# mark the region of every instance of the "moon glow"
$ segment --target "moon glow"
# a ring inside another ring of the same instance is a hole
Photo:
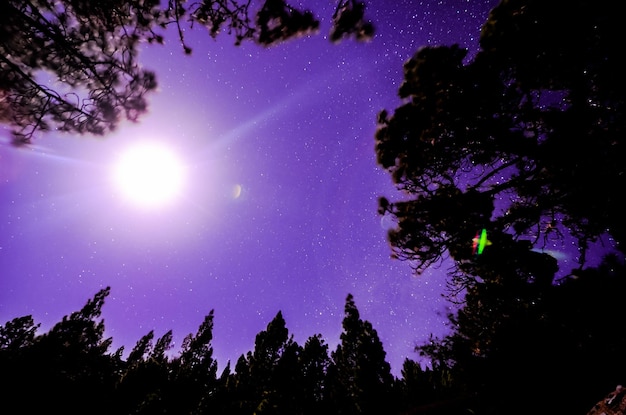
[[[164,146],[152,143],[145,143],[128,148],[115,163],[114,174],[115,186],[127,200],[140,207],[153,208],[172,202],[180,195],[183,185],[184,172],[183,165],[173,151]]]

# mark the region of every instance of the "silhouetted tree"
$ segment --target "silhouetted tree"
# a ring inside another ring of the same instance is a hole
[[[331,364],[328,346],[319,334],[308,338],[302,350],[299,361],[300,366],[302,373],[301,387],[302,391],[302,402],[303,414],[308,414],[313,415],[322,413],[331,414],[332,403],[331,403],[326,390],[326,382],[329,365]]]
[[[459,46],[422,48],[404,66],[404,80],[398,92],[404,102],[391,116],[385,111],[380,113],[375,145],[379,164],[390,172],[394,181],[410,198],[394,203],[381,197],[380,213],[394,216],[398,225],[388,233],[395,257],[410,261],[418,273],[449,255],[455,261],[450,285],[464,295],[461,309],[450,317],[453,334],[420,346],[418,350],[442,368],[450,368],[455,390],[461,395],[478,397],[473,410],[477,413],[583,413],[589,410],[604,390],[611,390],[623,375],[624,358],[615,351],[623,347],[623,333],[606,328],[619,324],[615,318],[623,312],[615,296],[623,296],[624,286],[600,275],[608,269],[623,278],[623,264],[601,267],[602,271],[571,271],[578,277],[555,286],[556,259],[532,250],[569,235],[578,240],[581,270],[589,243],[609,233],[624,253],[624,198],[617,196],[624,185],[624,78],[617,75],[625,70],[619,51],[624,32],[615,4],[608,1],[567,1],[509,0],[501,2],[492,12],[481,33],[481,49],[471,61]],[[481,228],[486,230],[490,244],[480,255],[475,250]]]
[[[333,17],[333,24],[330,35],[330,41],[337,42],[343,38],[354,34],[357,40],[368,40],[372,38],[374,34],[374,27],[372,23],[364,20],[365,3],[353,0],[341,0],[338,4]]]
[[[141,412],[176,413],[187,414],[196,413],[202,408],[211,408],[221,393],[222,379],[217,379],[217,362],[213,359],[212,336],[214,311],[210,311],[194,336],[190,334],[184,338],[180,354],[170,360],[165,353],[171,348],[172,331],[169,331],[153,345],[154,333],[150,332],[139,340],[126,360],[126,369],[122,375],[117,388],[118,412],[129,413],[137,411]]]
[[[191,413],[199,408],[204,397],[204,405],[210,405],[210,399],[218,394],[217,362],[213,359],[213,349],[211,344],[213,337],[213,326],[214,312],[212,309],[199,327],[195,335],[190,334],[184,338],[180,355],[171,361],[173,383],[172,400],[171,409],[183,413]]]
[[[185,0],[168,0],[162,7],[158,0],[116,0],[101,2],[82,0],[5,0],[0,3],[0,122],[11,127],[15,144],[28,143],[37,131],[53,130],[101,135],[113,130],[123,118],[135,122],[147,109],[146,95],[157,87],[155,72],[142,68],[137,59],[138,46],[143,43],[162,43],[167,26],[175,26],[184,52],[188,54],[193,50],[185,43],[183,26],[205,26],[213,38],[223,31],[233,35],[237,45],[246,39],[267,46],[301,35],[317,31],[319,23],[310,11],[299,11],[281,0],[265,0],[255,16],[249,9],[251,1],[202,0],[188,4]],[[374,32],[370,24],[365,30],[362,23],[364,5],[359,2],[339,2],[341,16],[351,16],[359,18],[336,18],[333,27],[340,27],[341,37],[355,33],[356,39],[364,39],[363,31],[370,35]]]
[[[497,283],[479,283],[468,291],[464,307],[455,315],[450,316],[455,330],[453,334],[421,346],[417,350],[443,366],[450,367],[455,388],[462,394],[481,398],[474,409],[478,413],[535,413],[586,413],[604,392],[623,382],[626,371],[626,357],[623,352],[626,345],[626,333],[613,329],[620,326],[625,308],[622,299],[626,290],[626,274],[623,262],[610,255],[600,267],[583,271],[576,277],[542,290],[530,283],[522,284],[516,279],[505,279]],[[509,403],[521,395],[525,397],[512,408]]]
[[[615,255],[607,255],[598,267],[576,272],[574,276],[553,289],[545,301],[547,308],[547,326],[553,357],[537,356],[537,360],[543,359],[551,376],[542,380],[546,384],[557,382],[557,388],[551,396],[554,408],[562,399],[572,406],[570,413],[588,411],[607,391],[613,390],[617,385],[623,385],[626,379],[626,333],[616,328],[621,326],[626,307],[623,300],[626,293],[626,267],[623,259]]]
[[[27,316],[16,318],[8,322],[3,326],[0,327],[0,351],[7,354],[17,352],[21,349],[29,347],[33,345],[37,329],[41,326],[39,324],[35,324],[31,315]]]
[[[423,370],[414,362],[406,361],[403,370],[404,379],[396,379],[391,375],[382,344],[371,324],[362,320],[351,295],[347,297],[341,342],[330,357],[327,345],[320,334],[309,337],[302,348],[289,333],[281,312],[256,336],[255,349],[239,357],[232,374],[229,361],[219,378],[211,344],[213,337],[213,310],[207,315],[196,333],[185,336],[180,353],[171,356],[173,334],[170,330],[156,340],[152,330],[138,340],[126,359],[122,359],[123,348],[107,353],[112,340],[103,338],[104,322],[100,319],[102,307],[110,289],[100,290],[80,311],[67,315],[46,334],[36,334],[37,325],[30,316],[13,319],[0,328],[0,376],[4,386],[0,391],[0,411],[18,406],[25,410],[29,398],[45,399],[47,411],[71,414],[212,414],[301,414],[393,414],[405,409],[412,410],[417,403],[428,402],[450,395],[451,383],[448,370]]]
[[[151,330],[138,341],[129,354],[126,360],[124,369],[116,386],[115,401],[116,412],[121,413],[132,413],[139,405],[154,389],[153,382],[149,375],[147,368],[147,360],[153,348],[154,331]]]
[[[394,378],[391,373],[389,363],[385,361],[386,354],[376,332],[370,322],[361,319],[353,297],[350,293],[346,298],[345,309],[345,315],[342,323],[343,329],[337,349],[331,353],[332,361],[328,370],[328,381],[329,397],[337,414],[372,414],[393,413],[396,403],[393,398]]]
[[[173,406],[177,404],[177,391],[174,385],[173,364],[165,353],[172,348],[173,331],[169,330],[153,344],[155,332],[151,331],[140,339],[134,347],[125,363],[125,368],[118,379],[115,396],[116,412],[123,413],[152,414],[163,413],[170,413]]]
[[[239,358],[233,373],[228,378],[226,389],[227,399],[222,399],[222,402],[229,401],[230,408],[222,411],[229,414],[312,414],[327,413],[332,404],[326,399],[325,388],[327,369],[330,363],[327,346],[320,335],[311,336],[301,348],[289,334],[280,311],[268,325],[267,329],[257,334],[254,350]]]
[[[391,115],[384,111],[379,114],[376,149],[378,163],[390,172],[396,185],[408,194],[410,199],[392,203],[381,197],[379,212],[395,216],[398,225],[388,233],[395,256],[410,261],[418,273],[450,254],[463,276],[483,275],[489,261],[477,265],[472,251],[472,238],[485,227],[492,243],[484,252],[496,249],[502,238],[513,254],[499,253],[523,261],[522,253],[568,233],[578,240],[584,262],[588,243],[609,232],[624,251],[624,198],[618,195],[625,186],[624,114],[625,80],[620,74],[626,70],[621,55],[621,40],[625,34],[616,3],[608,1],[577,1],[506,0],[493,9],[483,28],[480,41],[481,49],[473,60],[466,62],[467,52],[457,46],[421,48],[404,66],[404,81],[398,90],[403,102]],[[533,253],[525,253],[531,261],[539,261]]]
[[[299,35],[303,35],[317,31],[319,23],[310,11],[302,12],[289,6],[282,0],[267,0],[257,15],[257,23],[259,27],[259,31],[258,42],[265,45],[270,45],[283,40],[289,38]]]
[[[116,127],[122,112],[128,120],[134,120],[147,109],[145,94],[156,87],[155,74],[141,68],[136,60],[138,47],[141,41],[161,42],[163,37],[154,31],[165,18],[164,13],[158,9],[158,2],[141,0],[101,2],[40,0],[36,1],[8,0],[0,5],[0,105],[1,121],[11,126],[16,140],[28,142],[37,130],[55,129],[72,132],[102,134]],[[55,86],[58,81],[64,86]]]
[[[283,395],[280,389],[284,387],[277,375],[278,364],[285,351],[295,346],[290,336],[281,312],[278,312],[272,321],[268,324],[267,329],[257,334],[254,350],[240,357],[235,367],[235,372],[229,380],[229,388],[234,399],[233,403],[237,406],[232,413],[248,414],[253,413],[280,413]]]
[[[159,337],[145,362],[143,369],[143,376],[149,387],[148,392],[142,401],[140,402],[136,411],[139,414],[162,414],[169,413],[173,392],[171,363],[166,353],[172,348],[173,334],[172,330],[168,330],[163,336]]]
[[[255,342],[255,347],[248,360],[251,380],[253,381],[255,387],[254,406],[253,411],[259,411],[263,413],[270,413],[278,408],[278,396],[277,384],[275,375],[278,364],[283,354],[291,341],[288,330],[281,312],[278,312],[272,321],[268,324],[267,329],[257,334]]]
[[[433,367],[424,367],[419,363],[410,359],[406,358],[403,363],[401,373],[401,377],[398,381],[398,399],[403,413],[422,413],[427,408],[439,408],[443,411],[451,409],[452,403],[461,403],[464,398],[468,398],[464,391],[459,389],[460,382],[455,382],[452,378],[452,372],[449,367],[444,366],[439,362],[433,362]]]
[[[121,363],[121,350],[111,355],[107,353],[112,340],[103,338],[104,322],[99,320],[105,299],[111,289],[107,287],[101,290],[79,311],[65,317],[46,334],[33,337],[33,331],[36,327],[30,317],[15,320],[3,328],[2,333],[9,331],[20,334],[8,343],[10,347],[1,349],[3,386],[2,392],[6,398],[22,405],[32,402],[33,396],[45,403],[48,411],[70,414],[79,414],[87,412],[97,414],[110,413],[109,403],[112,396]]]
[[[226,408],[224,408],[222,413],[235,415],[240,414],[242,415],[250,413],[255,405],[255,400],[257,395],[253,381],[250,372],[249,358],[251,357],[251,351],[246,354],[242,354],[238,359],[235,365],[233,373],[228,377],[226,385],[225,392],[228,397],[226,404]]]
[[[198,409],[192,414],[204,414],[209,413],[217,415],[220,414],[229,415],[235,413],[231,409],[233,406],[233,390],[229,390],[229,380],[233,375],[231,371],[230,361],[228,361],[220,376],[216,379],[215,386],[203,394],[199,403]]]

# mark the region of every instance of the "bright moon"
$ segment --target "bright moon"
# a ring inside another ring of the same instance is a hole
[[[144,207],[158,207],[173,201],[181,192],[183,184],[183,166],[173,151],[164,146],[152,143],[146,143],[129,148],[124,152],[114,165],[114,182],[125,198],[137,205]]]

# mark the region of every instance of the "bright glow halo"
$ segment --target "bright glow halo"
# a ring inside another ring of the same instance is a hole
[[[144,142],[125,149],[119,158],[114,164],[113,180],[116,187],[125,199],[137,206],[147,208],[155,208],[171,203],[180,196],[184,183],[184,170],[183,165],[173,150],[159,143]]]

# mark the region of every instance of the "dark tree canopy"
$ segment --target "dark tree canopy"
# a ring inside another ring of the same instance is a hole
[[[330,35],[331,42],[338,42],[343,38],[354,34],[357,40],[367,40],[373,37],[374,33],[374,27],[372,23],[364,19],[365,3],[351,0],[341,0],[338,4],[335,12],[333,16],[333,24]]]
[[[342,324],[343,330],[340,336],[340,343],[332,354],[332,362],[329,368],[329,391],[341,414],[377,414],[392,412],[391,401],[393,381],[390,366],[385,359],[386,354],[376,331],[372,326],[370,322],[362,320],[352,295],[348,295],[346,299],[344,317]]]
[[[624,133],[625,71],[621,43],[626,34],[617,4],[608,0],[580,1],[504,0],[493,10],[483,28],[480,41],[481,50],[473,60],[466,62],[467,52],[455,45],[421,48],[404,66],[404,80],[398,92],[404,102],[391,114],[381,111],[376,139],[377,160],[408,198],[394,203],[381,199],[380,212],[397,218],[397,227],[388,233],[395,257],[411,261],[419,273],[448,254],[455,260],[457,277],[495,273],[485,255],[478,258],[472,253],[472,238],[485,227],[492,243],[484,252],[492,252],[491,259],[517,258],[509,272],[525,268],[527,274],[547,273],[549,279],[552,257],[541,261],[530,249],[543,247],[551,240],[569,234],[579,241],[582,263],[588,244],[609,233],[624,252],[624,199],[621,194],[626,185]]]
[[[156,87],[155,73],[141,68],[136,59],[140,42],[162,42],[162,37],[155,32],[159,22],[166,18],[155,1],[120,1],[102,2],[72,1],[61,2],[50,0],[35,1],[7,0],[0,5],[0,109],[2,122],[11,126],[16,140],[28,141],[38,129],[44,131],[52,129],[82,133],[102,134],[114,128],[121,116],[133,121],[148,107],[144,95]],[[55,89],[50,85],[60,82],[64,87]]]
[[[469,287],[464,307],[455,315],[450,316],[454,332],[442,339],[435,339],[417,348],[419,352],[430,359],[439,370],[434,373],[450,374],[455,396],[476,398],[470,403],[483,409],[477,413],[501,413],[516,414],[541,413],[584,413],[583,408],[590,408],[608,391],[623,383],[626,370],[626,336],[623,330],[613,329],[620,326],[625,309],[623,299],[626,288],[625,264],[614,256],[608,256],[600,266],[582,271],[577,277],[544,289],[512,279],[504,279],[498,283],[488,282]]]
[[[185,53],[192,53],[183,36],[185,26],[203,26],[212,38],[223,32],[234,36],[236,45],[247,40],[266,46],[318,31],[319,22],[310,10],[301,11],[289,5],[283,0],[264,0],[256,13],[251,9],[251,0],[203,0],[196,2],[169,0],[162,5],[159,0],[114,0],[103,2],[83,0],[3,0],[0,5],[0,123],[11,127],[15,144],[29,142],[38,131],[53,130],[101,135],[113,130],[123,119],[135,121],[148,109],[147,94],[158,86],[154,71],[142,68],[137,59],[138,48],[144,43],[162,43],[168,27],[174,27]],[[331,39],[336,41],[352,35],[359,40],[369,39],[373,34],[373,25],[364,20],[365,3],[354,0],[339,0],[334,16]]]
[[[617,327],[623,311],[625,239],[623,213],[626,209],[621,193],[625,185],[624,110],[626,87],[621,43],[626,34],[617,5],[609,1],[582,1],[502,0],[482,28],[479,53],[471,59],[457,45],[422,48],[404,66],[404,80],[398,92],[404,102],[391,114],[381,111],[376,139],[377,162],[388,171],[406,199],[395,202],[380,198],[380,213],[394,216],[398,225],[388,233],[395,257],[410,261],[418,273],[449,256],[454,262],[451,286],[463,292],[463,303],[449,317],[452,334],[420,345],[416,350],[430,359],[438,376],[447,376],[451,386],[444,394],[452,393],[476,413],[581,413],[624,380],[624,333],[607,327]],[[569,236],[578,241],[580,256],[579,269],[571,270],[571,276],[555,283],[556,258],[537,251]],[[598,269],[584,269],[588,245],[607,235],[614,240],[621,256],[607,256]],[[480,254],[475,250],[483,228],[490,244]],[[406,364],[406,375],[423,373]]]
[[[35,333],[38,326],[30,316],[16,318],[0,326],[0,378],[2,383],[0,411],[32,413],[33,396],[45,403],[50,413],[81,414],[256,414],[315,415],[444,413],[448,414],[543,413],[584,413],[624,379],[626,336],[619,328],[624,310],[622,298],[626,283],[623,264],[610,256],[601,267],[583,271],[578,278],[540,293],[531,283],[523,289],[513,281],[509,285],[486,284],[469,293],[468,306],[456,318],[456,333],[440,342],[434,341],[418,350],[433,362],[429,368],[406,358],[400,379],[392,377],[382,344],[371,323],[362,319],[351,294],[347,298],[339,345],[329,354],[329,348],[320,334],[309,337],[303,347],[294,341],[280,312],[256,338],[254,349],[240,357],[232,374],[229,362],[219,376],[212,346],[213,310],[204,318],[196,333],[186,336],[179,353],[172,353],[172,330],[157,338],[152,330],[139,340],[124,360],[121,349],[110,352],[111,338],[105,338],[101,310],[110,289],[100,290],[81,310],[65,317],[46,334]],[[477,291],[497,291],[498,295],[486,295]]]
[[[19,407],[21,412],[33,411],[24,405],[32,405],[34,397],[50,407],[63,408],[65,413],[76,414],[90,402],[102,401],[108,399],[107,393],[114,385],[120,360],[120,351],[112,353],[107,352],[113,339],[104,337],[104,321],[100,318],[105,299],[109,293],[109,289],[105,288],[97,293],[81,310],[66,316],[46,333],[37,335],[34,331],[37,327],[30,316],[15,319],[0,328],[0,336],[3,340],[0,350],[0,364],[3,387],[0,396],[5,403],[10,398],[15,404],[14,409],[9,410],[9,404],[3,411],[12,411]]]

